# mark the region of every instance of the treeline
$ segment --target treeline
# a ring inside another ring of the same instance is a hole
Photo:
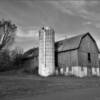
[[[18,51],[19,50],[15,49],[11,51],[10,51],[6,49],[5,50],[1,50],[0,53],[0,72],[8,71],[21,69],[23,66],[23,53]]]
[[[19,48],[15,48],[14,50],[10,50],[10,48],[15,41],[16,32],[17,28],[17,26],[10,21],[8,20],[2,19],[0,22],[0,72],[7,71],[15,69],[18,69],[22,67],[22,61],[23,63],[22,59],[23,55],[23,50],[22,50]]]

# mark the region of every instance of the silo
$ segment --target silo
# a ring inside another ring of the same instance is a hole
[[[45,77],[49,76],[53,74],[55,70],[55,59],[54,52],[55,54],[54,50],[55,52],[54,48],[55,34],[54,30],[52,28],[48,27],[43,27],[39,32],[39,70],[38,70],[40,75]]]

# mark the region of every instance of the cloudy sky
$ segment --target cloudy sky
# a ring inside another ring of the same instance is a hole
[[[9,19],[18,26],[18,29],[16,33],[16,41],[14,45],[22,48],[25,50],[26,50],[35,46],[38,45],[38,30],[43,26],[49,26],[53,27],[56,33],[56,40],[58,40],[74,35],[90,32],[91,34],[95,39],[96,40],[99,47],[100,49],[100,1],[98,0],[0,0],[0,19],[5,18],[5,19]]]

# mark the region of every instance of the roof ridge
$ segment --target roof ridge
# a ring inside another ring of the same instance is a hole
[[[72,50],[78,48],[80,44],[81,39],[86,35],[90,33],[88,31],[87,33],[81,34],[68,38],[64,39],[65,40],[57,41],[56,44],[57,50],[59,53],[59,51]]]
[[[67,38],[57,41],[56,40],[56,44],[58,42],[60,42],[71,39],[81,36],[83,36],[89,33],[90,32],[85,32],[87,33],[78,34],[74,36]]]

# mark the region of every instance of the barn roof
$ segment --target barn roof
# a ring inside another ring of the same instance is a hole
[[[92,38],[95,43],[97,43],[95,41],[90,34],[91,33],[87,33],[79,35],[69,38],[68,38],[64,40],[59,41],[55,43],[55,47],[57,52],[68,51],[78,49],[80,45],[82,38],[86,36],[87,35],[88,35]]]
[[[79,35],[69,38],[59,41],[58,40],[55,44],[55,51],[59,52],[66,51],[74,50],[79,48],[81,41],[86,35],[89,35],[92,39],[96,45],[97,47],[97,45],[94,39],[93,38],[90,34],[91,33],[87,33]],[[39,54],[39,48],[37,47],[38,48],[33,48],[25,52],[23,56],[25,59],[30,59],[34,57],[37,57]],[[96,48],[98,49],[98,47]],[[98,51],[99,51],[100,50],[98,50]]]
[[[39,53],[37,52],[39,52],[39,48],[37,47],[38,48],[33,48],[25,52],[23,56],[24,59],[30,59],[34,57],[37,57]]]

